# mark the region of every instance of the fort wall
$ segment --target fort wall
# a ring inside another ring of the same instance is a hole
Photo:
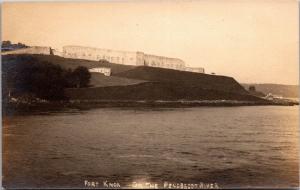
[[[166,68],[180,70],[184,70],[186,64],[182,60],[175,58],[171,58],[160,56],[145,54],[142,52],[138,52],[120,51],[105,49],[95,48],[76,46],[64,46],[63,49],[63,57],[70,58],[81,59],[85,59],[97,61],[102,60],[106,60],[112,63],[122,64],[127,65],[146,66]]]
[[[137,60],[137,56],[136,52],[122,51],[118,51],[107,49],[94,48],[77,46],[64,46],[63,49],[63,57],[67,58],[84,59],[97,61],[101,60],[105,60],[114,63],[128,65],[136,65]]]
[[[160,56],[145,54],[144,56],[144,60],[145,66],[156,67],[172,69],[179,70],[184,70],[185,66],[185,64],[182,60],[175,58],[171,58]]]

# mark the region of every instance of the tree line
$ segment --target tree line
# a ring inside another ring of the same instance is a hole
[[[91,76],[87,68],[80,66],[73,70],[69,69],[65,69],[58,65],[45,61],[40,61],[31,57],[24,57],[26,58],[7,60],[2,63],[2,76],[3,94],[4,98],[13,95],[17,97],[28,94],[32,95],[37,98],[48,100],[62,100],[67,99],[64,94],[64,88],[78,88],[87,87],[89,84]]]

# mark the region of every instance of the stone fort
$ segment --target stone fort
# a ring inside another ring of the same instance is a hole
[[[0,53],[3,55],[8,54],[38,54],[55,55],[60,56],[65,58],[80,59],[91,60],[95,61],[104,60],[108,61],[112,63],[127,65],[157,67],[191,72],[204,73],[204,68],[200,68],[188,67],[185,66],[185,62],[180,59],[176,58],[172,58],[161,56],[146,54],[142,52],[126,51],[122,51],[107,49],[97,48],[78,46],[64,46],[62,53],[50,47],[45,47],[36,46],[32,47],[10,51]]]

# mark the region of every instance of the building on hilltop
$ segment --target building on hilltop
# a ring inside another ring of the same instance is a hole
[[[101,73],[105,75],[106,76],[110,76],[111,74],[111,68],[103,67],[96,67],[98,68],[93,68],[89,69],[89,72]]]
[[[145,54],[141,52],[138,52],[140,59],[144,61],[143,64],[144,66],[157,67],[171,69],[179,70],[184,71],[185,69],[185,63],[181,59],[175,58],[171,58],[160,56]]]
[[[177,58],[171,58],[160,56],[146,54],[142,52],[119,51],[107,49],[94,48],[77,46],[63,46],[63,57],[69,58],[84,59],[97,61],[102,60],[106,60],[112,63],[128,65],[143,66],[157,67],[164,68],[180,70],[185,71],[185,63],[181,60]]]
[[[187,67],[186,66],[185,71],[192,72],[201,73],[205,73],[205,72],[204,68],[198,67]]]
[[[114,63],[128,65],[137,65],[137,60],[136,52],[123,51],[119,51],[107,49],[93,48],[89,47],[73,46],[64,46],[63,49],[62,56],[66,58],[83,59],[97,61],[101,60],[105,60],[109,62]]]

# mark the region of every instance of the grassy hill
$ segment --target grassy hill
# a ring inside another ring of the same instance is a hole
[[[211,75],[166,69],[140,66],[140,67],[116,64],[105,62],[92,61],[76,59],[71,59],[50,55],[7,55],[2,57],[2,64],[8,66],[16,62],[30,63],[37,60],[44,61],[59,65],[64,68],[68,68],[73,69],[79,66],[84,66],[88,68],[99,67],[110,67],[112,70],[112,76],[108,77],[101,74],[92,73],[91,84],[94,87],[78,89],[77,88],[65,90],[67,96],[71,99],[88,99],[111,100],[178,100],[182,99],[189,100],[232,100],[255,101],[263,101],[262,99],[250,95],[236,80],[231,77]]]
[[[273,84],[241,84],[247,89],[248,89],[250,85],[251,85],[255,86],[257,92],[258,91],[259,91],[265,94],[267,94],[272,93],[272,94],[281,96],[285,97],[294,98],[298,98],[299,96],[299,86],[297,85],[291,85]]]
[[[90,85],[96,87],[114,86],[124,86],[133,85],[145,82],[147,81],[142,80],[132,79],[120,77],[114,76],[107,77],[100,73],[91,73],[91,78]]]
[[[116,74],[116,76],[127,78],[143,80],[155,82],[159,82],[170,83],[176,85],[180,85],[180,86],[192,88],[192,87],[199,88],[206,90],[213,90],[229,92],[233,93],[246,94],[248,93],[236,80],[231,77],[213,75],[197,73],[181,71],[160,68],[148,67],[138,67],[122,72]]]
[[[126,86],[95,87],[95,88],[70,89],[66,89],[66,94],[72,99],[80,99],[87,100],[91,99],[110,100],[183,100],[230,100],[253,101],[263,101],[262,99],[246,94],[242,94],[213,90],[203,89],[199,87],[186,86],[176,85],[174,83],[152,82],[147,82],[134,85]]]

